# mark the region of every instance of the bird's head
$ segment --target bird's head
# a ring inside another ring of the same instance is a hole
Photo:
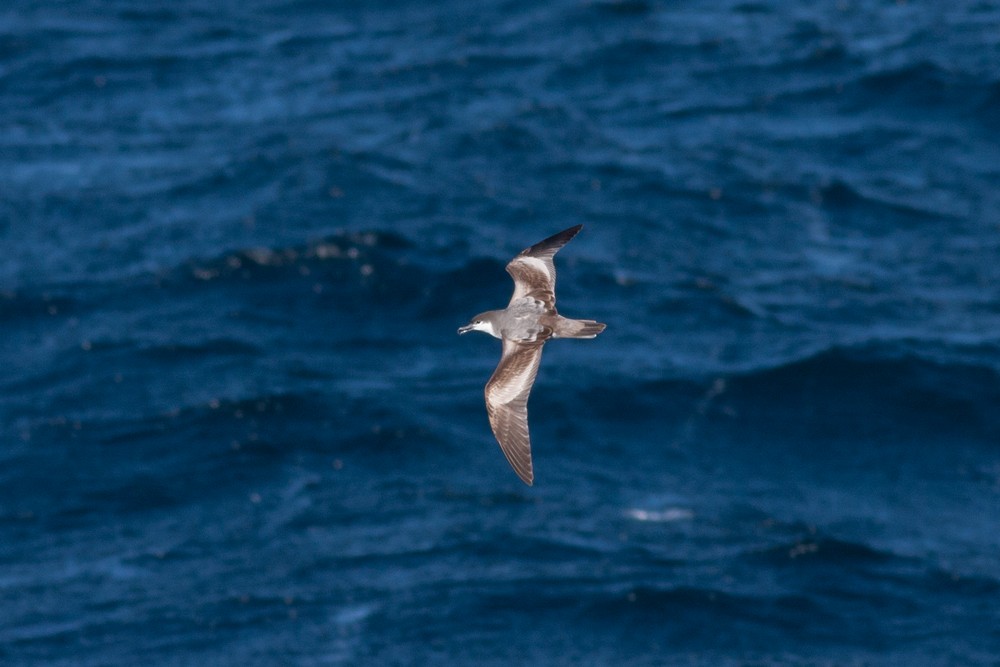
[[[487,311],[472,318],[467,325],[463,326],[458,329],[458,334],[463,334],[472,331],[482,331],[498,338],[499,334],[496,330],[494,318],[496,311]]]

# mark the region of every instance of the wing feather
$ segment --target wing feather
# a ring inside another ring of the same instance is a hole
[[[583,225],[577,225],[560,232],[524,250],[508,263],[506,268],[514,281],[515,287],[510,304],[528,295],[541,299],[550,309],[555,307],[555,289],[556,273],[553,260],[554,255],[580,231]]]
[[[527,401],[538,370],[543,344],[525,344],[504,340],[502,358],[485,389],[486,406],[492,430],[506,458],[520,478],[530,486],[533,482],[533,473],[527,417]]]

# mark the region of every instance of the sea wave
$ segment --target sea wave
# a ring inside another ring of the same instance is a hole
[[[910,3],[671,3],[655,0],[468,3],[276,1],[134,7],[13,0],[0,22],[0,328],[0,589],[0,660],[5,664],[676,664],[984,664],[998,654],[996,504],[1000,481],[1000,357],[995,188],[998,118],[997,7],[956,0],[943,13]],[[510,299],[506,261],[529,244],[582,221],[587,230],[557,256],[559,311],[608,323],[598,340],[548,344],[529,406],[536,484],[527,488],[511,472],[492,434],[481,393],[501,354],[498,340],[455,334],[469,316]]]

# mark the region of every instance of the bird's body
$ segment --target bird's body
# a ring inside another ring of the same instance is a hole
[[[578,233],[583,225],[578,225],[546,239],[523,251],[507,265],[507,270],[515,281],[515,289],[507,308],[480,313],[458,332],[483,331],[503,341],[502,357],[485,390],[486,405],[492,429],[506,457],[521,479],[530,486],[533,482],[533,471],[527,422],[527,401],[538,370],[543,345],[551,338],[593,338],[606,328],[604,324],[591,320],[575,320],[559,315],[555,307],[555,270],[553,260],[555,253]]]

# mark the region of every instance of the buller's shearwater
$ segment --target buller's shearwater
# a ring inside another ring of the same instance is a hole
[[[503,341],[501,360],[485,388],[486,406],[492,430],[505,456],[523,482],[530,485],[534,482],[527,419],[527,401],[538,370],[543,345],[551,338],[595,338],[607,325],[591,320],[568,319],[558,314],[555,307],[555,280],[554,255],[579,232],[583,225],[577,225],[556,234],[522,251],[505,267],[516,285],[507,309],[487,311],[476,316],[465,326],[458,329],[459,335],[471,331],[483,331]]]

